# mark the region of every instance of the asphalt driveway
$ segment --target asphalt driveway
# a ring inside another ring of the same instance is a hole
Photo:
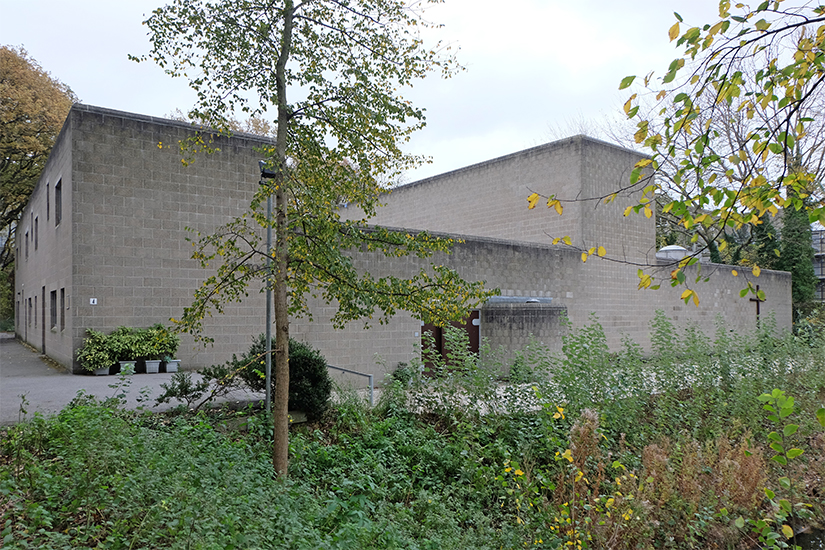
[[[28,348],[15,339],[13,334],[0,332],[0,425],[11,425],[38,412],[44,415],[52,415],[60,411],[82,390],[101,399],[115,395],[116,390],[110,386],[119,382],[119,376],[99,376],[73,375],[50,365],[36,352]],[[142,405],[149,410],[158,411],[166,410],[178,404],[177,402],[154,407],[154,398],[163,392],[160,385],[170,381],[172,374],[160,373],[156,374],[136,374],[131,376],[126,407],[132,409]],[[260,395],[241,391],[230,396],[229,401],[249,401],[263,399]],[[151,398],[147,403],[138,403],[142,388],[147,388]]]

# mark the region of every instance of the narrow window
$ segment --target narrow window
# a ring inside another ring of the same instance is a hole
[[[34,327],[37,328],[37,297],[35,294],[34,301]]]
[[[49,185],[47,182],[46,187],[46,201],[47,217],[47,221],[49,221],[50,217],[50,192]]]
[[[65,309],[66,311],[65,302],[65,288],[61,288],[60,291],[60,330],[63,331],[65,327]]]
[[[36,251],[38,249],[39,241],[39,233],[38,229],[39,225],[39,221],[38,217],[34,217],[34,247]]]
[[[57,291],[53,289],[50,293],[50,329],[56,329],[57,323],[57,311],[58,307],[57,300]]]
[[[32,318],[32,299],[30,296],[28,299],[28,316],[27,323],[29,327],[31,326]]]
[[[54,189],[55,197],[55,226],[58,226],[60,224],[62,216],[62,180],[59,180],[55,185]]]
[[[25,256],[27,260],[29,256],[29,233],[27,230],[25,233]]]

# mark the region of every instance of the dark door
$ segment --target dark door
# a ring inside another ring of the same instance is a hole
[[[468,351],[476,354],[479,352],[480,338],[480,314],[479,310],[473,310],[461,321],[455,322],[451,322],[450,326],[463,330],[467,333],[468,339]],[[431,344],[435,346],[435,350],[444,358],[447,359],[447,345],[446,332],[445,328],[430,324],[426,324],[422,326],[422,349],[429,347],[428,340],[425,335],[428,333],[432,334],[433,340]],[[431,369],[431,362],[424,365]]]

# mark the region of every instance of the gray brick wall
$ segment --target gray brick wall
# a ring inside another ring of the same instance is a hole
[[[256,141],[247,136],[216,139],[217,153],[197,155],[192,165],[184,166],[176,143],[192,134],[192,128],[182,123],[79,105],[73,108],[21,223],[21,235],[34,232],[33,219],[38,218],[38,246],[19,262],[15,299],[22,309],[17,321],[17,335],[69,366],[87,328],[109,331],[120,325],[142,327],[180,316],[201,281],[211,274],[191,259],[190,229],[207,233],[245,211],[258,185]],[[595,312],[607,331],[609,344],[616,348],[624,333],[646,346],[649,322],[658,308],[682,322],[697,321],[708,327],[719,314],[732,329],[745,330],[755,324],[755,304],[737,296],[745,275],[734,278],[727,267],[707,266],[708,282],[696,283],[702,301],[699,308],[678,301],[682,288],[639,292],[635,265],[593,257],[583,264],[577,251],[549,244],[552,236],[570,235],[578,246],[605,246],[611,259],[636,261],[653,255],[654,221],[641,216],[623,217],[623,209],[635,199],[624,195],[611,205],[598,201],[626,179],[639,154],[582,137],[534,148],[400,188],[387,197],[387,206],[379,210],[377,223],[467,235],[450,256],[439,255],[431,261],[452,266],[467,280],[483,280],[506,296],[553,298],[551,311],[566,310],[573,325],[582,325]],[[399,314],[387,326],[355,322],[338,332],[329,323],[335,307],[310,298],[314,322],[301,317],[292,321],[292,335],[319,348],[331,364],[379,375],[418,354],[421,323],[406,313]],[[179,355],[189,369],[220,363],[247,349],[252,337],[264,331],[264,302],[257,286],[241,304],[228,304],[225,314],[205,321],[205,332],[216,340],[214,346],[205,348],[184,337]],[[765,271],[758,281],[769,297],[762,310],[774,311],[780,327],[790,327],[790,275]],[[381,258],[361,252],[352,255],[358,268],[376,275],[408,275],[430,263],[416,258]],[[49,292],[64,288],[66,295],[65,328],[42,332],[43,322],[49,322]],[[594,200],[567,203],[562,217],[542,204],[528,212],[526,197],[533,191],[565,199],[586,198]],[[533,316],[536,336],[555,349],[561,349],[557,315],[546,316],[546,326]],[[494,342],[522,342],[528,335],[507,333],[482,317],[481,332]],[[54,184],[61,180],[63,191],[63,220],[55,227]],[[37,300],[36,320],[27,314],[29,298]],[[46,189],[51,201],[46,215]],[[667,284],[668,267],[660,274]],[[354,207],[343,213],[356,217]]]

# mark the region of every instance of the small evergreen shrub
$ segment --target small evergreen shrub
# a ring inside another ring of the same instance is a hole
[[[332,389],[332,381],[328,372],[326,360],[319,351],[304,343],[290,339],[289,346],[290,370],[289,409],[304,411],[309,419],[319,419],[327,409]],[[264,370],[265,366],[266,338],[262,333],[254,341],[246,355],[234,361],[238,374],[250,388],[256,391],[265,391],[265,379]],[[274,374],[275,366],[273,350],[272,373],[272,390],[274,395],[275,381]],[[272,345],[274,351],[275,345],[273,337]]]

